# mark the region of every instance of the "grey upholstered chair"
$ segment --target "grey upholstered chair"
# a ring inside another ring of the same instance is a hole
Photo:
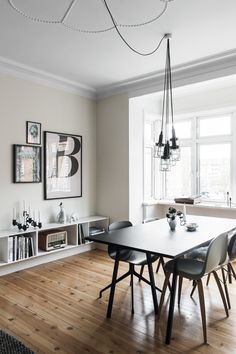
[[[236,281],[236,274],[232,265],[232,263],[236,258],[236,233],[234,229],[233,232],[228,233],[228,246],[227,250],[228,256],[219,266],[220,271],[221,269],[222,279],[223,283],[228,307],[230,310],[231,306],[230,299],[228,290],[227,281],[227,276],[228,274],[229,283],[232,283],[232,275]],[[204,260],[205,256],[206,258],[207,247],[203,247],[199,249],[196,249],[195,253],[194,251],[188,254],[188,257],[192,257],[194,259]],[[196,283],[194,282],[192,291],[190,296],[192,297],[196,287]],[[208,286],[211,274],[210,272],[207,277],[207,279],[206,286],[207,284]]]
[[[236,233],[235,231],[231,237],[230,236],[228,247],[228,262],[227,266],[229,274],[229,280],[231,283],[231,277],[233,274],[233,276],[236,281],[236,274],[232,265],[232,263],[235,259],[236,261]]]
[[[203,330],[204,343],[207,343],[207,334],[206,323],[205,304],[204,295],[202,281],[202,277],[207,274],[213,273],[215,279],[222,299],[226,315],[228,317],[228,310],[226,301],[222,287],[219,278],[215,269],[225,260],[227,255],[228,237],[228,233],[223,233],[211,241],[208,247],[205,260],[203,261],[182,258],[177,260],[177,275],[181,280],[181,284],[184,277],[190,280],[194,280],[198,288],[199,297],[201,313]],[[174,270],[174,261],[172,260],[165,264],[166,276],[164,284],[160,301],[158,317],[160,316],[169,279],[171,274]]]
[[[134,313],[134,303],[133,280],[133,276],[137,277],[150,285],[149,281],[141,275],[135,271],[135,266],[142,266],[147,265],[146,253],[128,249],[122,246],[119,251],[119,261],[125,262],[129,264],[129,270],[115,281],[117,283],[129,276],[130,276],[131,293],[132,307],[132,313]],[[118,221],[110,224],[108,230],[111,231],[117,230],[132,226],[132,223],[129,221]],[[111,258],[115,260],[117,252],[117,246],[113,245],[108,245],[108,253]],[[99,298],[101,298],[103,292],[111,287],[111,283],[109,285],[102,289],[99,294]],[[151,262],[155,262],[159,257],[155,255],[151,255]],[[156,287],[157,290],[161,290],[159,289]],[[112,232],[111,235],[112,238]]]

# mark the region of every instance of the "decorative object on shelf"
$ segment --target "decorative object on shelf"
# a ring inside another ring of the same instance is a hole
[[[41,147],[13,144],[13,183],[37,183],[41,182]]]
[[[172,91],[172,78],[171,73],[170,50],[170,42],[171,34],[166,35],[167,41],[166,62],[164,82],[164,88],[162,108],[162,112],[161,131],[159,135],[158,142],[155,143],[154,152],[154,158],[160,158],[160,171],[170,171],[171,167],[175,165],[180,159],[180,150],[179,145],[174,126],[173,104]]]
[[[31,226],[35,228],[38,227],[38,228],[42,228],[42,223],[40,220],[40,211],[38,211],[38,221],[35,220],[35,210],[33,213],[33,218],[31,217],[30,212],[30,206],[28,212],[25,207],[25,201],[23,201],[23,208],[22,215],[20,211],[18,216],[15,208],[13,208],[13,217],[12,224],[13,226],[17,226],[19,230],[21,230],[25,231]]]
[[[181,211],[177,211],[174,207],[169,207],[168,212],[169,213],[166,213],[167,220],[169,224],[171,231],[174,231],[177,225],[176,219],[177,215],[180,219],[180,224],[181,226],[185,225],[186,221],[185,220],[184,215]]]
[[[67,231],[63,230],[57,231],[59,230],[49,230],[45,231],[41,231],[38,235],[38,243],[39,249],[46,251],[49,251],[66,247],[68,243],[67,236]]]
[[[64,207],[62,201],[59,206],[60,208],[60,210],[57,216],[57,218],[58,222],[64,224],[62,223],[66,223],[66,215]]]
[[[41,123],[29,121],[26,121],[26,143],[28,144],[41,145]]]
[[[78,213],[74,212],[73,212],[70,217],[70,222],[75,222],[79,220],[79,218]]]
[[[55,199],[81,197],[82,195],[82,137],[83,136],[45,131],[44,136],[44,199]]]

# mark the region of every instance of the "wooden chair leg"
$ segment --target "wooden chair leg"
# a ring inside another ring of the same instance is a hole
[[[180,275],[179,277],[178,292],[178,307],[180,304],[181,297],[182,285],[183,279]]]
[[[226,301],[222,287],[217,273],[218,272],[214,271],[212,272],[214,276],[219,290],[222,300],[225,310],[226,315],[227,317],[229,316],[228,309]]]
[[[223,267],[221,269],[222,276],[224,287],[226,299],[228,304],[228,308],[231,309],[230,299],[228,291],[227,283],[227,279],[225,275],[225,271]]]
[[[231,269],[231,265],[229,262],[227,265],[227,269],[228,273],[229,283],[232,284],[232,276]]]
[[[169,281],[171,273],[166,273],[166,275],[163,287],[161,296],[159,306],[157,318],[158,320],[160,317],[162,308],[164,301],[164,299],[166,291]]]
[[[144,275],[143,274],[144,269],[144,265],[142,265],[140,271],[140,276]],[[141,276],[139,279],[139,282],[141,282]]]
[[[204,342],[206,345],[207,341],[207,332],[206,321],[205,304],[203,288],[202,281],[201,279],[199,280],[197,280],[198,291],[199,297],[200,306],[201,314],[202,324],[203,332]]]
[[[211,273],[209,273],[207,277],[207,281],[206,284],[208,287],[209,284]]]
[[[192,297],[194,293],[197,286],[197,282],[195,281],[193,281],[193,287],[191,292],[190,297]]]

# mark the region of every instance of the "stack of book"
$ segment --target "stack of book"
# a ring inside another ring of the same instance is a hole
[[[104,228],[96,227],[90,227],[89,230],[89,235],[91,236],[103,233],[105,232]]]
[[[196,204],[201,202],[201,196],[199,195],[195,195],[193,196],[189,196],[176,198],[174,199],[175,203],[192,204]]]
[[[91,242],[92,241],[86,241],[85,238],[85,234],[88,234],[85,232],[84,231],[83,226],[84,225],[80,224],[78,226],[78,245],[83,244]],[[88,232],[89,236],[91,236],[103,233],[105,232],[105,230],[104,228],[92,226],[91,228],[90,226]]]
[[[13,236],[9,237],[9,261],[15,261],[25,259],[31,257],[35,255],[35,247],[34,240],[33,236],[27,235],[15,235],[17,236]]]

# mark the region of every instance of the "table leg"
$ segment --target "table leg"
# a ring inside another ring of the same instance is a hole
[[[107,318],[111,318],[113,302],[115,291],[116,283],[118,272],[119,262],[119,258],[120,250],[118,249],[116,253],[116,257],[113,270],[112,280],[110,292],[108,305],[107,312]]]
[[[166,333],[166,344],[170,344],[171,340],[172,331],[174,312],[174,308],[176,291],[177,279],[177,258],[174,262],[173,276],[172,283],[170,299],[169,309],[167,326]]]
[[[151,259],[151,255],[148,251],[146,254],[147,259],[147,263],[148,267],[150,280],[151,286],[151,288],[153,300],[155,314],[158,314],[158,305],[156,292],[155,281],[153,271]]]

